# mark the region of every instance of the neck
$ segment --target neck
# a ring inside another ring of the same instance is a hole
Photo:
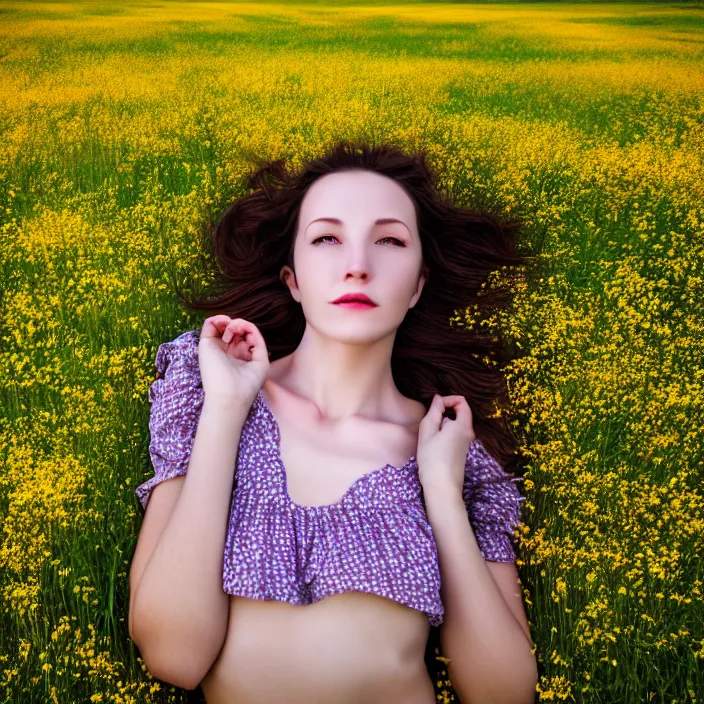
[[[318,407],[322,419],[340,420],[357,415],[379,416],[397,400],[399,393],[394,382],[391,367],[391,356],[395,334],[370,343],[343,342],[320,337],[308,325],[300,344],[289,357],[286,374],[286,385],[298,394],[308,399]]]

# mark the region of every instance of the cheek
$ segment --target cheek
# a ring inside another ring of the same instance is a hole
[[[395,276],[393,278],[394,283],[393,290],[394,297],[401,300],[405,303],[416,293],[419,279],[418,274],[418,266],[414,263],[406,266],[396,268]]]
[[[297,272],[297,282],[299,290],[302,296],[308,298],[312,301],[321,301],[325,302],[329,296],[331,296],[336,287],[330,282],[327,269],[322,265],[307,261],[298,265]]]

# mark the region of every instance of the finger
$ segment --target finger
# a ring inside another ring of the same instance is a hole
[[[438,394],[435,394],[432,400],[427,413],[421,421],[419,428],[419,434],[423,437],[429,433],[432,433],[439,428],[445,407],[443,397]]]
[[[229,344],[231,340],[235,340],[238,334],[243,338],[242,329],[243,331],[242,321],[239,319],[234,319],[229,323],[225,329],[222,334],[222,341],[227,344]]]
[[[235,318],[230,321],[222,332],[222,341],[227,344],[231,341],[240,342],[244,342],[252,328],[252,324],[247,320],[240,318]]]
[[[446,425],[445,420],[454,423],[459,421],[460,425],[471,427],[472,417],[470,408],[464,396],[458,395],[440,396],[436,393],[428,413],[434,424],[442,428]],[[455,412],[455,420],[442,416],[447,408],[452,408]]]
[[[471,427],[472,421],[472,416],[471,409],[464,396],[460,395],[455,395],[453,396],[445,397],[446,405],[454,409],[456,416],[454,422],[459,422],[460,425],[464,427]]]
[[[466,403],[466,398],[462,395],[449,395],[444,397],[443,397],[445,401],[447,406],[455,407],[459,404]]]
[[[252,347],[252,360],[264,363],[269,363],[269,356],[264,337],[256,326],[252,325],[252,333],[251,337]]]
[[[245,349],[249,347],[247,340],[247,336],[251,333],[252,324],[243,318],[233,318],[228,324],[222,334],[222,340],[227,346],[232,342],[235,346],[239,345]]]
[[[445,408],[444,397],[436,393],[433,397],[427,415],[434,417],[443,413]]]
[[[264,339],[257,327],[249,321],[239,318],[231,321],[223,335],[223,341],[227,343],[232,339],[242,346],[246,352],[251,354],[250,361],[268,361],[268,353]]]
[[[466,401],[458,406],[458,418],[471,419],[472,415],[471,409],[469,405]]]
[[[222,314],[206,318],[201,329],[200,339],[216,337],[220,338],[223,331],[232,320],[229,316]]]

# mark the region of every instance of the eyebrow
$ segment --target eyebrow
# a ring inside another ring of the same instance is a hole
[[[406,224],[402,221],[395,218],[380,218],[375,221],[374,225],[381,225],[395,223],[399,223],[405,226],[410,234],[410,230]],[[306,227],[306,231],[311,224],[318,221],[322,221],[329,222],[335,224],[342,225],[343,223],[340,219],[329,217],[322,217],[311,221]]]

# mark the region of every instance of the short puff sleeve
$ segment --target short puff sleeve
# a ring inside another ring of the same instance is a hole
[[[486,449],[477,437],[470,446],[467,456],[463,494],[464,501],[479,548],[485,560],[497,562],[516,562],[516,553],[514,547],[514,531],[521,521],[522,502],[526,499],[520,493],[516,484],[524,479],[505,471],[499,463]]]
[[[180,335],[173,340],[162,344],[158,348],[155,360],[157,375],[149,389],[150,413],[149,425],[150,435],[149,452],[154,470],[154,476],[136,487],[135,492],[145,510],[153,488],[165,480],[186,474],[204,398],[200,374],[198,352],[200,330],[191,330]]]

